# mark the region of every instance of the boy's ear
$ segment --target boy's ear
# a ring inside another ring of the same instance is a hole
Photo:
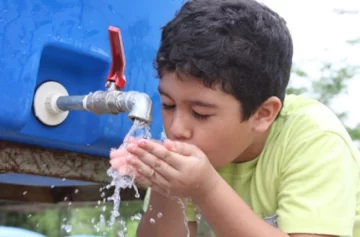
[[[282,103],[278,97],[273,96],[269,98],[258,108],[258,109],[252,117],[253,130],[256,132],[264,132],[268,130],[272,123],[276,118],[280,111],[282,106]]]

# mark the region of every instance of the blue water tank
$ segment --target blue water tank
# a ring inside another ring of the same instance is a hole
[[[37,87],[45,81],[52,80],[61,83],[68,91],[70,95],[84,95],[97,90],[104,90],[105,81],[111,65],[111,54],[108,33],[108,26],[114,26],[120,28],[123,41],[126,60],[125,72],[127,81],[124,91],[134,90],[147,93],[153,101],[154,107],[151,131],[154,138],[159,138],[162,128],[162,121],[160,115],[160,100],[157,91],[158,81],[155,77],[156,73],[153,67],[153,63],[160,40],[160,30],[175,14],[182,4],[184,0],[134,0],[130,1],[120,0],[50,0],[0,0],[0,139],[89,154],[107,156],[110,148],[119,146],[130,127],[131,123],[126,114],[98,116],[87,112],[78,111],[71,113],[63,123],[55,127],[49,127],[42,124],[35,118],[32,106],[34,94]]]

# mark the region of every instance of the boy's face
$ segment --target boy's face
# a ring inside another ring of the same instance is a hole
[[[225,165],[232,162],[249,149],[256,138],[256,133],[253,127],[258,125],[252,117],[246,121],[242,121],[240,109],[242,105],[231,95],[226,93],[219,89],[213,89],[205,87],[201,82],[185,75],[179,80],[176,73],[164,73],[160,79],[159,90],[163,106],[162,113],[166,135],[170,139],[193,144],[202,150],[208,157],[213,166],[217,169],[221,168]]]

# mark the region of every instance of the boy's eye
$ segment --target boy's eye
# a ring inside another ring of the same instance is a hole
[[[175,105],[168,105],[163,103],[162,106],[164,110],[170,110],[175,108]]]
[[[211,115],[206,115],[200,114],[194,111],[193,114],[193,116],[197,119],[201,120],[205,120],[209,118],[210,116]]]
[[[200,114],[194,111],[192,112],[194,117],[195,118],[199,120],[204,120],[208,119],[211,115],[206,115]],[[176,106],[174,105],[164,104],[163,102],[162,107],[165,110],[171,110],[175,109]]]

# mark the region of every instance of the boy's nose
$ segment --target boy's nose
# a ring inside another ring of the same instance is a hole
[[[184,117],[176,116],[174,116],[171,126],[170,130],[175,139],[181,141],[188,140],[191,138],[192,134],[190,127],[187,124]]]

